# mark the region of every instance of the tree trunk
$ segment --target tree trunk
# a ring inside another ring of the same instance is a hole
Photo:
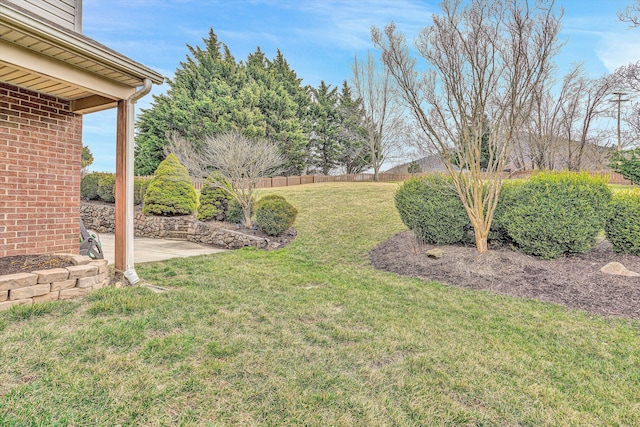
[[[478,253],[485,253],[488,249],[488,241],[487,243],[488,232],[485,232],[484,225],[483,223],[479,223],[476,221],[472,221],[472,226],[473,224],[476,245]]]
[[[251,206],[247,206],[249,207],[243,207],[243,211],[245,219],[245,227],[249,229],[253,228],[252,227],[251,214]]]

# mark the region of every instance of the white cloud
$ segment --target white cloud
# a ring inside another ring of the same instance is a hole
[[[640,61],[640,30],[611,33],[606,33],[602,35],[601,40],[595,50],[596,54],[606,68],[608,72],[612,72],[620,66],[633,62],[634,63]]]
[[[421,28],[431,23],[431,16],[434,10],[435,1],[389,0],[383,0],[364,2],[357,2],[346,0],[288,3],[286,7],[281,3],[276,3],[281,7],[311,15],[317,19],[319,25],[309,27],[299,26],[296,32],[303,40],[312,40],[319,44],[328,44],[349,50],[364,50],[372,47],[370,31],[373,25],[381,27],[394,20],[399,30],[405,32],[409,39],[413,38]]]

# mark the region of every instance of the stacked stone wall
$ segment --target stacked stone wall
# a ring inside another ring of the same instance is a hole
[[[110,284],[110,278],[106,260],[93,260],[89,257],[76,255],[71,257],[75,265],[62,268],[56,268],[4,275],[0,275],[0,311],[6,310],[13,306],[43,302],[71,299],[84,296],[93,290],[102,288]]]
[[[146,216],[137,208],[134,217],[134,236],[139,237],[177,239],[206,244],[228,249],[238,249],[244,247],[255,247],[259,249],[277,249],[282,243],[273,239],[255,236],[224,228],[224,224],[213,221],[209,222],[199,221],[191,216],[170,217]],[[81,216],[86,228],[101,233],[113,233],[115,209],[112,204],[82,202],[81,207]]]

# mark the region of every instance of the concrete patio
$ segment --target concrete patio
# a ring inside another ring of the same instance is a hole
[[[226,250],[182,240],[157,239],[137,237],[134,240],[134,263],[141,263],[166,260],[171,258],[184,257],[216,253],[225,251]],[[114,234],[100,233],[98,236],[101,243],[105,257],[112,265],[114,262]]]

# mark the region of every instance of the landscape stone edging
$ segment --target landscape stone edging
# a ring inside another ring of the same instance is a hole
[[[281,246],[281,243],[263,237],[253,236],[243,233],[223,228],[222,224],[214,221],[208,222],[202,222],[190,216],[167,217],[157,216],[147,216],[142,213],[141,209],[137,207],[134,214],[134,235],[138,237],[159,238],[187,240],[192,242],[206,244],[227,249],[238,249],[244,247],[255,247],[259,249],[275,249]],[[115,207],[109,204],[82,202],[80,214],[86,228],[94,230],[98,233],[113,233],[115,228]]]
[[[93,290],[102,288],[110,284],[111,280],[107,266],[108,260],[95,260],[87,256],[61,254],[70,258],[74,265],[66,267],[38,270],[4,275],[0,275],[0,311],[8,310],[11,306],[70,299],[87,295]]]

